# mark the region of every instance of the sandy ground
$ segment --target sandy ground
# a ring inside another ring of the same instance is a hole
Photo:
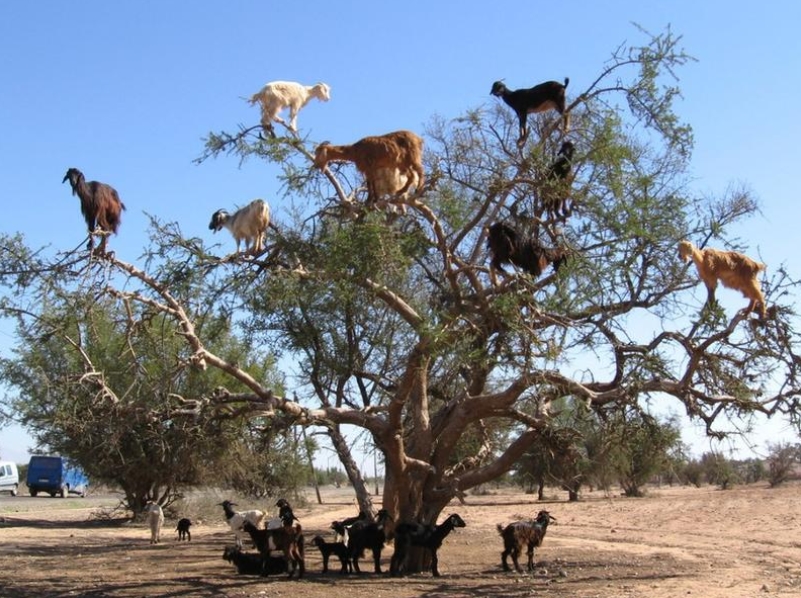
[[[453,504],[442,515],[458,512],[468,524],[449,536],[440,552],[440,578],[423,573],[399,579],[367,572],[360,575],[321,574],[321,557],[315,548],[307,547],[307,575],[302,581],[242,576],[220,556],[233,537],[222,521],[212,520],[195,523],[191,543],[178,543],[174,520],[167,522],[161,545],[149,545],[149,531],[143,525],[97,520],[98,499],[16,499],[0,498],[0,598],[75,596],[134,597],[155,596],[190,597],[295,596],[329,598],[470,596],[639,597],[660,598],[684,596],[710,597],[801,596],[801,484],[793,483],[773,490],[762,484],[722,491],[712,488],[653,488],[647,498],[633,499],[590,493],[579,504],[556,500],[537,502],[533,496],[511,491],[497,491],[485,496],[468,497],[468,505]],[[533,574],[504,573],[499,565],[502,544],[494,526],[520,518],[531,518],[543,507],[557,518],[536,556],[537,568]],[[355,514],[353,502],[345,493],[324,492],[324,503],[296,509],[308,539],[318,532],[330,538],[329,521]],[[381,563],[387,570],[393,547],[387,546]]]

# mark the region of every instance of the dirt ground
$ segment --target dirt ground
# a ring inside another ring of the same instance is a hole
[[[440,578],[422,574],[399,578],[369,573],[358,575],[321,574],[322,562],[316,547],[306,547],[307,575],[299,581],[238,575],[233,566],[221,558],[224,545],[232,543],[232,535],[221,520],[198,521],[192,528],[192,543],[178,543],[174,521],[167,521],[161,545],[149,545],[149,532],[143,525],[96,519],[101,499],[0,498],[0,594],[1,598],[86,596],[109,597],[287,597],[301,595],[305,598],[456,597],[476,596],[635,597],[664,598],[682,596],[714,597],[801,596],[801,484],[795,483],[774,489],[758,485],[722,491],[714,488],[653,488],[645,499],[631,499],[588,493],[582,502],[570,504],[563,500],[536,501],[533,496],[508,490],[468,498],[468,505],[452,504],[442,515],[458,512],[468,524],[450,535],[440,551]],[[544,507],[556,518],[535,558],[538,567],[533,574],[504,573],[500,566],[501,541],[494,526],[534,515]],[[311,492],[309,507],[296,509],[308,539],[320,532],[330,539],[329,522],[355,514],[354,503],[346,493],[330,491],[323,493],[324,504],[318,505]],[[387,571],[392,549],[388,545],[381,561]]]

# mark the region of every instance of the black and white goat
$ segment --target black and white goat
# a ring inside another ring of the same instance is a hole
[[[247,205],[239,209],[232,215],[223,209],[218,210],[213,214],[208,228],[216,233],[224,227],[230,231],[236,242],[238,254],[240,250],[240,245],[244,240],[245,250],[254,255],[260,254],[263,249],[266,232],[270,222],[270,209],[268,203],[261,199],[255,199]]]
[[[567,132],[569,125],[569,115],[565,114],[566,106],[565,91],[570,79],[566,77],[563,84],[556,81],[548,81],[529,88],[509,90],[502,81],[494,82],[491,89],[491,95],[502,98],[504,102],[514,110],[519,120],[519,132],[518,145],[523,146],[528,136],[527,114],[536,113],[554,109],[563,116],[563,131]]]
[[[558,271],[567,258],[567,251],[561,247],[553,248],[544,247],[536,237],[525,238],[514,228],[504,223],[494,223],[488,228],[487,246],[491,255],[490,276],[493,285],[497,286],[496,270],[506,274],[502,264],[506,263],[513,264],[529,273],[535,278],[539,277],[548,265],[552,264],[554,271]]]
[[[218,504],[223,507],[226,520],[235,535],[236,546],[242,548],[242,539],[244,537],[243,525],[246,520],[258,529],[264,517],[264,512],[256,509],[244,511],[236,511],[232,508],[237,504],[225,499],[224,502]]]
[[[556,518],[552,516],[547,511],[541,510],[534,521],[522,521],[511,523],[504,527],[499,523],[496,528],[503,539],[504,547],[502,554],[502,566],[504,571],[510,571],[506,557],[511,556],[516,571],[522,572],[518,559],[522,553],[523,545],[527,546],[527,571],[533,571],[534,567],[533,558],[534,550],[542,545],[549,523],[555,522]]]
[[[431,552],[431,570],[433,576],[440,577],[437,552],[447,535],[456,528],[466,527],[465,521],[457,514],[451,514],[439,525],[415,523],[401,523],[396,526],[394,533],[394,542],[395,550],[391,560],[390,571],[392,575],[400,575],[406,567],[406,560],[412,547],[421,547],[427,549]]]
[[[549,168],[544,181],[540,188],[540,208],[537,214],[539,218],[545,210],[550,219],[566,220],[570,213],[568,207],[569,188],[571,183],[572,164],[575,148],[574,143],[568,140],[563,142],[554,161]]]
[[[361,521],[368,522],[369,519],[365,511],[360,511],[357,516],[333,521],[330,527],[335,533],[335,540],[340,540],[347,545],[348,539],[348,532],[355,522]]]
[[[323,560],[323,566],[322,573],[328,573],[328,563],[331,555],[335,555],[339,560],[341,564],[341,568],[340,573],[343,574],[351,572],[352,568],[350,557],[346,544],[343,542],[328,542],[324,540],[322,536],[318,535],[313,538],[311,543],[319,549]]]
[[[375,573],[381,573],[380,558],[384,545],[390,534],[390,530],[393,520],[389,513],[386,509],[380,509],[377,514],[375,523],[365,520],[356,521],[350,528],[347,545],[353,568],[356,573],[361,573],[358,562],[359,558],[363,558],[366,549],[371,549],[373,556]]]

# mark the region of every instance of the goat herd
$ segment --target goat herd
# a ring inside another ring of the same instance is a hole
[[[374,573],[382,573],[380,560],[385,544],[391,540],[395,546],[390,562],[390,575],[399,576],[408,572],[410,553],[416,548],[427,551],[432,576],[440,577],[437,552],[447,536],[456,528],[462,528],[467,525],[460,515],[453,513],[438,525],[409,522],[395,523],[387,510],[381,508],[374,518],[362,511],[357,516],[331,523],[335,540],[329,541],[316,534],[310,543],[320,551],[322,559],[322,573],[329,573],[329,561],[333,555],[340,563],[339,574],[361,573],[359,562],[368,550],[372,553]],[[298,579],[304,576],[306,542],[301,525],[287,500],[281,499],[275,503],[279,510],[275,518],[265,520],[265,513],[257,509],[242,511],[234,510],[235,503],[226,500],[221,503],[227,522],[235,536],[235,545],[224,547],[222,558],[235,566],[239,574],[264,576],[284,574]],[[503,571],[511,571],[507,559],[511,558],[515,571],[523,572],[519,561],[525,548],[527,571],[534,571],[534,550],[542,545],[549,523],[557,520],[543,509],[534,520],[513,522],[505,526],[498,524],[497,529],[503,541],[502,564]],[[151,532],[151,543],[160,543],[160,531],[164,518],[161,507],[150,501],[145,509]],[[190,520],[182,517],[177,523],[178,541],[191,541]],[[252,545],[257,551],[245,551],[245,543]]]
[[[422,161],[423,140],[412,131],[397,131],[383,135],[366,137],[353,144],[336,146],[324,141],[316,147],[313,165],[325,172],[330,162],[352,162],[365,179],[368,206],[390,207],[406,214],[406,204],[414,205],[425,190],[425,174]],[[766,267],[738,252],[696,248],[686,240],[679,244],[679,256],[686,261],[692,260],[708,290],[708,302],[713,300],[718,281],[727,287],[739,290],[749,301],[745,314],[757,310],[762,318],[766,318],[766,305],[757,276]],[[547,248],[540,243],[538,233],[526,238],[511,224],[496,222],[487,227],[487,247],[491,255],[489,273],[492,284],[497,287],[496,270],[506,275],[503,264],[513,264],[537,278],[550,263],[556,272],[569,255],[564,247]],[[115,189],[106,184],[93,181],[87,183],[79,169],[69,168],[62,182],[69,180],[74,194],[79,196],[89,235],[88,250],[93,251],[93,234],[102,238],[98,254],[105,255],[108,234],[117,233],[124,205]],[[274,122],[280,123],[297,135],[297,114],[313,97],[325,102],[330,99],[330,87],[324,83],[308,86],[293,82],[276,81],[267,84],[248,101],[253,105],[260,104],[262,128],[275,138]],[[527,89],[510,90],[499,80],[492,85],[491,95],[499,97],[516,112],[519,122],[518,147],[524,146],[529,133],[527,122],[528,114],[555,110],[561,115],[563,136],[568,133],[570,117],[565,94],[570,78],[565,78],[563,83],[548,81]],[[539,186],[538,221],[545,211],[551,220],[566,222],[574,208],[568,201],[573,180],[574,142],[565,140]],[[259,255],[264,249],[264,240],[270,221],[270,208],[264,200],[257,199],[232,214],[222,209],[213,214],[209,228],[215,232],[227,227],[235,239],[238,253],[242,241],[250,254]],[[280,117],[280,111],[289,108],[290,120],[288,124]],[[412,186],[416,194],[410,196]]]

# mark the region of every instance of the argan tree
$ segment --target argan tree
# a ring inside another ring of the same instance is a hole
[[[348,442],[348,426],[367,432],[381,454],[386,474],[382,503],[396,519],[433,522],[450,500],[506,473],[527,450],[547,436],[555,401],[569,395],[595,410],[616,404],[634,409],[645,400],[677,405],[714,435],[723,435],[722,420],[757,413],[797,419],[799,358],[788,278],[776,263],[764,283],[770,313],[766,321],[751,321],[742,313],[705,310],[694,296],[698,278],[676,255],[678,240],[742,247],[724,231],[758,207],[747,192],[730,192],[713,199],[694,196],[687,177],[693,134],[675,113],[676,72],[689,60],[673,33],[647,36],[644,46],[619,47],[587,86],[572,80],[570,139],[576,144],[568,221],[543,220],[539,188],[563,138],[554,113],[532,115],[528,144],[517,148],[515,116],[502,104],[471,108],[455,119],[433,118],[426,130],[426,190],[406,201],[406,214],[365,207],[361,176],[348,163],[319,171],[312,168],[314,141],[293,136],[264,137],[257,126],[209,135],[201,161],[228,154],[278,165],[288,197],[309,210],[280,219],[265,254],[255,259],[219,259],[197,239],[183,239],[177,226],[154,221],[148,260],[139,266],[111,255],[95,268],[84,265],[79,285],[94,284],[101,296],[140,306],[142,317],[163,315],[186,345],[177,367],[223,372],[230,382],[209,393],[173,397],[172,415],[200,419],[232,412],[259,418],[279,417],[328,435],[364,509],[373,508]],[[485,227],[499,220],[516,225],[524,236],[564,248],[569,258],[556,275],[550,269],[537,279],[520,272],[489,282]],[[246,344],[295,362],[289,397],[216,351],[197,320],[206,309],[227,320]],[[31,272],[31,251],[4,238],[0,267],[20,302],[35,277],[46,277],[56,293],[61,282],[48,271]]]

